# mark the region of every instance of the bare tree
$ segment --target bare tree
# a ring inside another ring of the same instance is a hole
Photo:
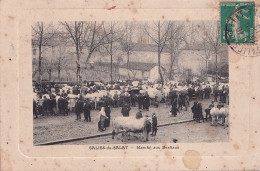
[[[136,45],[137,44],[133,43],[133,36],[135,27],[134,27],[133,23],[130,23],[126,22],[123,29],[124,32],[123,33],[121,41],[122,50],[125,54],[126,52],[127,58],[127,62],[128,78],[130,78],[131,77],[129,72],[130,70],[129,65],[130,59],[130,55],[134,53],[134,49]]]
[[[52,74],[55,69],[55,60],[52,58],[46,58],[46,57],[42,59],[42,70],[43,72],[47,72],[49,77],[48,79],[50,82],[52,78]]]
[[[89,27],[89,24],[85,22],[77,21],[73,22],[61,22],[61,23],[65,28],[68,33],[69,33],[70,37],[72,40],[75,46],[76,60],[76,73],[77,81],[81,81],[81,67],[80,63],[82,52],[83,46],[85,45],[86,41],[85,41],[87,33],[85,29]]]
[[[161,69],[161,55],[163,51],[166,46],[166,43],[169,41],[171,28],[172,28],[172,22],[168,21],[162,21],[164,22],[158,21],[157,22],[153,22],[154,25],[153,26],[145,25],[144,28],[145,31],[151,39],[157,46],[158,60],[158,71],[161,79],[162,85],[164,84],[164,80],[163,75]]]
[[[113,57],[119,49],[119,42],[121,38],[121,31],[118,27],[118,23],[114,22],[111,21],[108,25],[103,24],[103,33],[105,36],[104,41],[105,39],[106,44],[103,45],[104,48],[107,53],[108,53],[110,57],[111,69],[110,67],[111,73],[110,72],[111,83],[113,80]]]
[[[38,58],[38,66],[39,82],[43,81],[42,80],[42,59],[43,47],[47,47],[50,42],[50,40],[55,33],[55,31],[52,26],[52,24],[49,24],[47,25],[42,22],[37,22],[33,25],[32,26],[32,42],[37,46],[39,51]]]
[[[85,45],[88,51],[88,54],[85,61],[88,65],[90,58],[91,60],[92,55],[97,49],[98,48],[103,45],[107,43],[105,39],[107,35],[103,33],[103,21],[102,23],[98,23],[95,21],[93,22],[89,22],[89,27],[85,28],[86,29],[85,31],[87,34],[85,42],[86,42]]]
[[[171,80],[173,79],[174,71],[175,70],[173,67],[175,62],[179,55],[182,51],[184,44],[187,44],[186,39],[189,35],[190,37],[190,32],[185,28],[183,24],[178,24],[177,22],[173,22],[172,26],[170,29],[169,34],[169,38],[168,42],[166,46],[167,52],[168,53],[170,54],[170,61],[169,76],[169,80]]]
[[[203,38],[202,43],[204,55],[200,57],[202,57],[202,58],[205,62],[206,78],[206,82],[208,79],[208,63],[210,59],[211,53],[212,55],[212,50],[206,39],[207,38]],[[204,32],[206,32],[205,25],[204,26]]]
[[[55,64],[54,66],[58,73],[58,79],[60,82],[61,78],[60,75],[61,71],[67,67],[69,61],[67,57],[68,57],[67,54],[69,54],[67,47],[68,45],[68,40],[66,38],[62,38],[60,41],[60,43],[56,46],[57,48],[57,56],[55,58]]]
[[[215,72],[216,84],[218,84],[218,54],[219,56],[223,52],[221,48],[222,46],[220,42],[220,25],[218,21],[217,23],[212,25],[212,26],[205,29],[205,40],[209,47],[212,51],[212,52],[215,56]]]

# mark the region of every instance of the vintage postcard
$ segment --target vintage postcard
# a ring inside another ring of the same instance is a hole
[[[188,0],[160,1],[133,0],[120,2],[115,0],[98,2],[90,0],[64,1],[9,1],[1,0],[0,4],[1,12],[1,99],[1,170],[256,170],[260,169],[259,161],[259,137],[260,109],[259,105],[260,67],[259,26],[259,1],[219,1],[207,0],[192,1]]]

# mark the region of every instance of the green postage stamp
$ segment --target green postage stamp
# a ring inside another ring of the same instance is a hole
[[[220,2],[220,6],[221,28],[221,43],[234,44],[232,43],[239,44],[251,44],[255,43],[255,4],[254,0],[249,2]]]

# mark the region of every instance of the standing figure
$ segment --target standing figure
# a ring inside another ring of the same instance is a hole
[[[197,114],[197,110],[198,106],[197,108],[198,104],[197,100],[196,100],[191,108],[193,115],[193,119],[197,120],[198,116]]]
[[[65,116],[65,111],[63,98],[61,95],[58,100],[58,102],[59,114],[64,114]]]
[[[143,105],[143,95],[140,93],[137,98],[138,106],[139,109],[142,109]]]
[[[180,110],[182,110],[183,102],[183,96],[182,98],[183,94],[181,94],[183,93],[179,94],[177,99],[178,105],[178,110],[182,109]]]
[[[83,113],[83,101],[82,103],[81,99],[76,98],[75,111],[77,117],[76,120],[81,120],[81,113]]]
[[[157,127],[157,118],[155,113],[153,113],[152,116],[152,134],[150,134],[156,136],[157,130],[158,130]]]
[[[69,112],[68,101],[68,97],[67,97],[63,99],[64,103],[65,115],[67,115],[67,117]]]
[[[131,105],[134,107],[135,107],[136,99],[136,95],[133,93],[130,94],[131,101]]]
[[[85,121],[90,122],[91,122],[91,115],[90,117],[91,106],[88,99],[87,99],[84,104],[83,111],[84,109],[84,115]]]
[[[218,88],[216,84],[215,87],[214,86],[213,90],[214,99],[217,103],[218,99],[217,101],[218,95]]]
[[[149,111],[150,101],[150,97],[147,92],[146,92],[143,99],[143,109],[147,109],[145,110]]]
[[[189,103],[190,99],[189,101],[189,97],[186,93],[184,96],[183,102],[185,103],[183,103],[185,107],[185,110],[186,112],[190,104]]]
[[[114,102],[113,105],[114,107],[118,107],[118,102],[119,98],[117,92],[118,91],[116,91],[113,97]]]
[[[56,102],[56,112],[57,114],[60,113],[58,103],[59,105],[58,100],[60,97],[58,93],[56,97],[55,96]]]
[[[105,120],[108,119],[105,113],[105,109],[106,108],[102,107],[99,113],[100,119],[99,123],[98,124],[99,131],[105,131],[106,129],[105,124]]]
[[[38,101],[37,99],[37,110],[39,115],[44,115],[43,106],[43,99],[39,99]]]
[[[173,102],[172,106],[171,111],[170,111],[173,116],[176,117],[177,116],[177,112],[179,112],[180,113],[178,108],[177,107],[177,103],[175,103]]]
[[[111,115],[111,110],[110,105],[106,105],[105,108],[105,113],[107,117],[105,124],[106,127],[109,127],[110,125],[110,121],[111,117],[110,113]]]
[[[144,122],[143,135],[144,133],[144,139],[145,143],[147,141],[149,141],[149,132],[151,132],[151,123],[148,119],[148,115],[146,115],[146,118]]]
[[[37,118],[38,118],[38,114],[37,105],[36,101],[33,99],[33,113],[36,117]]]
[[[203,121],[202,107],[201,103],[198,103],[197,110],[197,115],[198,117],[197,122],[201,122],[201,119]]]
[[[70,98],[69,102],[70,110],[70,111],[74,112],[75,110],[76,99],[74,98]]]

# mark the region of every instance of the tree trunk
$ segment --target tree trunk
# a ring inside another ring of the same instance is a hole
[[[110,47],[110,54],[111,62],[110,60],[111,64],[111,67],[110,65],[111,68],[110,67],[111,70],[110,76],[111,78],[111,83],[112,85],[113,77],[113,52],[112,54],[113,49],[111,48],[113,48],[113,44],[111,40]]]
[[[162,87],[164,85],[164,81],[163,76],[161,70],[161,60],[160,62],[161,57],[161,53],[158,53],[158,69],[159,75],[162,83]]]
[[[39,49],[39,61],[38,65],[39,77],[39,82],[41,83],[42,79],[41,66],[41,61],[42,63],[41,59],[42,61],[41,57],[42,59],[41,54],[42,56],[41,48],[41,44],[40,42]]]
[[[51,81],[52,73],[51,69],[50,68],[48,74],[49,72],[49,81]]]
[[[130,58],[130,54],[131,53],[127,52],[127,70],[128,74],[128,78],[129,80],[131,76],[130,75],[129,68],[130,70],[129,65]]]
[[[215,48],[216,60],[216,65],[215,63],[216,67],[215,65],[216,69],[215,73],[216,75],[216,85],[218,85],[218,72],[217,61],[218,63],[217,58],[217,50]]]
[[[60,71],[62,70],[58,69],[58,80],[61,81],[60,76]]]
[[[206,56],[206,81],[208,81],[208,58]]]
[[[77,81],[80,81],[80,54],[78,45],[76,45],[76,49],[77,59],[76,66],[77,64],[77,69],[76,73],[77,77]]]
[[[78,63],[77,68],[77,81],[80,81],[80,65]]]
[[[41,26],[39,27],[40,31],[40,35],[39,48],[39,64],[38,68],[39,72],[39,81],[41,84],[42,78],[42,73],[41,66],[42,68],[41,64],[42,60],[41,62],[42,58],[42,48],[43,34],[44,33],[43,30],[43,22],[41,22]]]
[[[164,82],[162,73],[161,72],[161,60],[160,62],[161,56],[161,37],[160,32],[161,34],[160,29],[160,20],[158,23],[158,41],[159,39],[158,48],[158,69],[159,75],[161,79],[162,85],[163,87]]]
[[[173,64],[174,62],[173,57],[174,57],[172,53],[170,53],[171,62],[170,65],[169,78],[169,80],[173,80]]]

